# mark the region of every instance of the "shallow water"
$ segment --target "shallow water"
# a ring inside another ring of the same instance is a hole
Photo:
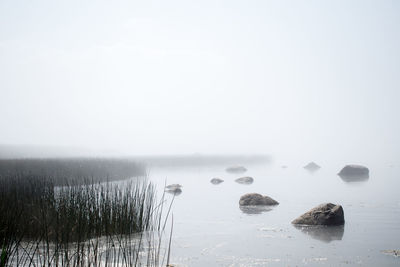
[[[181,266],[275,266],[319,265],[338,266],[342,265],[389,266],[400,265],[400,259],[383,253],[382,250],[400,249],[400,198],[397,191],[400,185],[399,168],[395,166],[370,166],[370,179],[350,183],[336,175],[343,165],[322,166],[321,170],[311,173],[298,166],[288,164],[288,168],[282,168],[274,163],[247,166],[248,171],[242,174],[230,174],[225,171],[226,166],[183,168],[151,168],[150,173],[150,180],[156,183],[161,195],[164,184],[182,184],[182,193],[175,197],[172,209],[174,224],[172,242],[171,263]],[[291,224],[292,220],[319,204],[328,202],[343,205],[346,221],[344,227],[317,227],[299,228]],[[241,209],[238,204],[241,194],[255,192],[267,195],[281,203],[271,208],[249,209]],[[250,185],[239,184],[233,181],[240,176],[250,176],[254,178],[254,183]],[[211,184],[210,180],[215,177],[223,178],[224,182],[218,185]],[[167,198],[171,200],[173,196],[167,193]]]

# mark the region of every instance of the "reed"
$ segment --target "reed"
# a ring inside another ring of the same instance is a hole
[[[121,184],[108,182],[103,183],[95,182],[93,178],[75,179],[71,177],[62,180],[58,177],[56,182],[50,177],[24,173],[20,174],[14,173],[0,176],[0,266],[155,266],[159,266],[161,255],[165,254],[165,246],[161,245],[165,226],[161,227],[163,197],[160,204],[157,199],[154,186],[145,179],[136,179]]]

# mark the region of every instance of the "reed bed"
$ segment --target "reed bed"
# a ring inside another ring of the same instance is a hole
[[[0,159],[0,176],[16,176],[14,175],[45,177],[51,177],[52,182],[56,185],[63,185],[67,181],[73,179],[75,183],[88,178],[94,182],[100,182],[121,180],[133,177],[146,176],[146,168],[144,164],[129,159],[107,158],[60,158],[40,159],[28,158],[26,159]]]
[[[163,242],[163,233],[165,229],[165,221],[168,216],[162,216],[163,197],[159,203],[156,198],[154,186],[145,179],[137,179],[127,182],[122,185],[110,182],[96,183],[92,178],[63,180],[60,187],[56,185],[60,179],[55,182],[52,178],[27,174],[17,174],[13,174],[0,176],[0,267],[7,266],[158,266],[164,264],[165,246]]]

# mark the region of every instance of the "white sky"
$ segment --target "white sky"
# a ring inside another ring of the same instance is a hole
[[[59,145],[111,149],[133,154],[222,153],[262,153],[317,157],[333,155],[349,159],[392,158],[400,156],[400,121],[399,117],[400,81],[400,1],[207,1],[62,1],[10,1],[0,0],[0,144]]]

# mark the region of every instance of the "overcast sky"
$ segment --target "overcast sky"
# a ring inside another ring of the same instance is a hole
[[[400,156],[400,1],[231,1],[178,1],[36,1],[0,0],[0,143],[82,147],[114,150],[134,154],[227,153],[247,153],[287,154],[312,157],[333,155],[351,159],[372,157],[389,159]]]

